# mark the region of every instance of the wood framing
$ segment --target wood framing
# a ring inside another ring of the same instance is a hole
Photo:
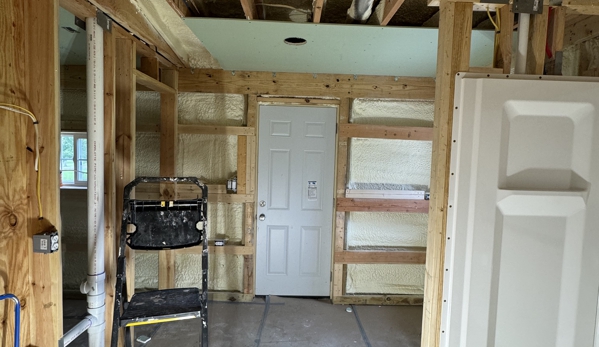
[[[545,73],[552,75],[562,75],[562,65],[564,45],[566,18],[566,7],[554,7],[550,9],[550,13],[547,38],[548,54],[549,55],[545,62]]]
[[[511,72],[512,55],[512,40],[514,21],[514,15],[511,11],[511,6],[505,6],[499,9],[501,21],[500,26],[500,32],[496,34],[496,38],[499,42],[494,55],[494,62],[493,66],[496,68],[501,68],[503,73],[508,74]]]
[[[433,78],[377,76],[329,74],[285,73],[234,71],[206,69],[192,71],[186,70],[181,71],[179,78],[179,92],[225,93],[259,95],[286,95],[323,96],[343,98],[385,98],[433,100],[435,93],[435,84]]]
[[[564,42],[565,46],[569,46],[577,44],[585,40],[595,37],[599,36],[599,22],[596,16],[586,15],[579,15],[572,19],[568,18],[565,27],[565,35]]]
[[[140,60],[140,71],[142,72],[151,78],[155,79],[156,80],[160,80],[160,71],[158,59],[155,57],[141,57]],[[175,88],[178,86],[174,86]]]
[[[58,165],[60,129],[58,70],[58,39],[56,29],[58,25],[58,0],[49,0],[42,3],[32,0],[7,0],[0,2],[0,44],[2,48],[0,55],[0,103],[10,103],[27,109],[35,114],[39,122],[40,156],[40,200],[42,211],[38,208],[37,189],[37,173],[34,166],[35,155],[25,148],[36,148],[32,121],[26,116],[2,109],[0,113],[0,126],[4,135],[0,142],[0,286],[2,293],[11,293],[17,296],[21,302],[21,346],[50,346],[55,344],[62,334],[62,296],[61,251],[50,254],[33,253],[31,236],[40,232],[56,230],[61,234],[59,193],[59,172]],[[15,324],[13,316],[13,303],[8,299],[0,303],[0,345],[12,346]],[[38,218],[43,212],[43,219]]]
[[[530,26],[530,32],[528,46],[528,53],[526,65],[526,73],[531,74],[542,75],[544,70],[546,53],[547,35],[549,10],[549,6],[544,6],[543,14],[531,15]]]
[[[599,3],[595,0],[563,0],[562,6],[566,7],[576,12],[581,14],[592,15],[599,15]]]
[[[345,295],[336,297],[335,302],[336,304],[353,305],[376,305],[380,306],[387,305],[422,305],[423,301],[422,295],[369,295]]]
[[[140,84],[156,92],[176,95],[177,92],[175,88],[169,86],[153,78],[138,70],[134,70],[134,74],[136,83]]]
[[[240,0],[241,4],[242,7],[247,20],[259,19],[258,14],[254,0]]]
[[[116,57],[115,93],[116,111],[116,122],[115,126],[116,140],[115,168],[116,172],[116,193],[117,229],[116,238],[120,237],[123,208],[123,201],[124,187],[135,178],[135,134],[136,130],[135,113],[135,103],[136,99],[135,88],[135,42],[127,39],[116,39],[115,51]],[[135,288],[135,264],[134,251],[126,246],[127,267],[126,271],[128,296],[132,296]]]
[[[217,135],[247,135],[254,136],[256,133],[255,128],[251,127],[235,126],[223,126],[213,125],[179,124],[178,128],[179,133],[184,134],[194,134]]]
[[[469,68],[472,24],[472,3],[456,3],[445,1],[440,5],[440,23],[437,68],[435,110],[432,156],[429,219],[427,246],[422,340],[421,347],[439,347],[440,333],[445,247],[449,170],[451,147],[451,138],[454,107],[455,75],[460,71],[465,71]]]
[[[382,0],[377,7],[374,12],[374,17],[376,23],[382,26],[386,26],[390,21],[399,9],[405,0]]]
[[[338,212],[346,212],[350,211],[359,212],[394,212],[417,213],[427,213],[429,209],[429,200],[415,200],[383,199],[367,199],[345,198],[337,198],[337,202],[336,206]]]
[[[320,23],[325,1],[323,0],[314,0],[313,3],[312,19],[313,23]]]
[[[425,264],[426,254],[425,248],[421,247],[406,248],[399,250],[372,251],[354,250],[339,251],[334,253],[334,262],[337,264]]]
[[[166,0],[167,2],[180,17],[188,17],[192,16],[192,14],[190,10],[187,6],[184,0]]]
[[[342,137],[378,138],[385,139],[408,140],[419,140],[432,141],[433,127],[417,127],[395,126],[374,125],[366,124],[344,124],[339,126],[339,136]]]

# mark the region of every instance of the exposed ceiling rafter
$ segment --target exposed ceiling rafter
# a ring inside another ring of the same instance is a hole
[[[255,1],[253,0],[240,0],[243,9],[246,17],[246,19],[250,20],[259,19],[258,14],[256,7]]]
[[[390,21],[399,9],[405,0],[382,0],[376,8],[373,17],[374,23],[382,26],[386,26]]]
[[[321,18],[324,7],[324,0],[314,0],[313,3],[313,13],[312,17],[314,23],[320,23]]]

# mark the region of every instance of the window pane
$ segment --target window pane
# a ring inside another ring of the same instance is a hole
[[[61,178],[62,176],[62,183],[65,184],[73,184],[75,183],[74,176],[74,171],[62,171]]]
[[[75,169],[74,165],[74,161],[72,160],[61,160],[61,169],[62,171],[69,170],[73,170]]]
[[[79,138],[77,141],[77,151],[78,159],[87,159],[87,139],[85,138]]]
[[[74,140],[73,136],[69,135],[61,135],[61,159],[73,159],[74,157]]]
[[[84,173],[79,172],[78,175],[78,180],[82,182],[86,182],[87,180],[87,175],[88,174]]]

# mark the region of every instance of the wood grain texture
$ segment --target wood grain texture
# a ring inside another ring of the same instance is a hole
[[[599,15],[599,3],[595,0],[563,0],[562,5],[563,6],[577,13],[588,15]]]
[[[399,9],[405,0],[382,0],[377,7],[375,13],[378,24],[382,26],[386,26],[390,21]],[[382,10],[378,8],[382,6]]]
[[[254,0],[240,0],[246,19],[250,20],[259,19],[258,14]]]
[[[177,94],[176,89],[165,84],[153,78],[138,70],[134,70],[134,75],[136,79],[136,83],[144,86],[154,91],[164,94],[164,93],[171,94]]]
[[[116,170],[115,165],[116,143],[116,136],[115,127],[116,123],[115,92],[116,56],[115,47],[115,35],[104,31],[104,174],[105,204],[104,209],[105,235],[105,262],[106,284],[105,288],[106,298],[106,302],[105,319],[107,327],[112,327],[116,279],[117,236],[116,186]],[[105,329],[105,339],[107,346],[111,338],[111,329]],[[120,340],[121,346],[123,341],[121,336]]]
[[[237,71],[233,74],[231,71],[207,69],[198,69],[192,73],[188,70],[181,71],[179,82],[179,92],[227,93],[240,94],[265,95],[296,96],[298,95],[361,98],[385,98],[433,100],[435,95],[435,84],[433,78],[405,77],[396,78],[389,76],[374,76],[358,75],[355,79],[353,75],[331,74],[277,73],[275,77],[271,72],[259,72]]]
[[[426,256],[425,248],[419,247],[413,247],[412,249],[408,248],[397,251],[366,251],[356,250],[336,251],[334,255],[334,262],[337,264],[425,264]]]
[[[156,80],[160,80],[160,72],[158,59],[155,57],[141,57],[140,60],[140,71],[152,78]],[[176,84],[175,86],[170,86],[176,88]]]
[[[429,200],[409,200],[387,199],[369,199],[347,198],[337,198],[337,211],[372,212],[394,212],[417,213],[427,213],[429,209]]]
[[[24,22],[14,22],[9,25],[24,25],[25,52],[26,67],[22,76],[25,82],[26,107],[38,117],[40,141],[40,164],[42,168],[41,183],[41,199],[44,215],[44,220],[37,220],[38,211],[35,206],[36,174],[34,170],[34,157],[30,154],[27,159],[28,179],[28,195],[21,198],[29,200],[28,218],[29,222],[29,236],[44,231],[61,230],[58,157],[60,149],[60,125],[58,33],[58,0],[50,0],[41,2],[34,0],[21,1],[24,6]],[[30,344],[36,346],[53,346],[62,334],[62,264],[60,252],[49,254],[32,253],[32,244],[29,238],[21,241],[27,245],[30,268],[30,277],[21,280],[30,281],[32,298],[25,304],[31,312]],[[34,137],[30,126],[28,132],[28,147],[34,148]],[[19,39],[19,35],[12,39]]]
[[[564,44],[566,47],[577,44],[588,39],[599,36],[599,22],[596,16],[590,15],[577,15],[576,17],[572,16],[568,16],[565,28],[565,33]]]
[[[423,305],[423,295],[344,295],[334,299],[334,304],[353,305],[375,305],[379,306],[388,305]]]
[[[372,138],[402,140],[419,140],[432,141],[433,129],[432,127],[418,127],[396,126],[373,125],[367,124],[343,124],[339,126],[339,137],[349,137]]]
[[[450,161],[453,114],[454,109],[455,75],[460,71],[468,71],[470,59],[472,16],[472,4],[464,3],[453,3],[443,1],[440,7],[440,23],[437,68],[436,91],[431,170],[431,187],[427,244],[423,323],[421,346],[426,347],[439,347],[443,281],[443,271],[445,252],[446,218],[446,210],[448,195],[449,165]]]
[[[246,192],[247,181],[246,176],[247,178],[246,170],[247,172],[247,137],[242,135],[237,136],[237,194],[245,194]]]
[[[235,126],[206,125],[179,124],[179,133],[184,134],[195,134],[218,135],[255,135],[256,133],[255,129],[251,127]]]
[[[543,14],[531,15],[530,24],[530,32],[528,46],[528,52],[526,68],[526,73],[531,74],[542,75],[544,70],[546,54],[547,35],[549,7],[544,5]]]
[[[116,124],[115,122],[116,144],[115,162],[116,178],[116,207],[118,228],[116,237],[120,237],[123,206],[124,187],[135,178],[135,134],[136,130],[135,113],[135,60],[136,55],[135,42],[127,39],[116,39],[115,52],[116,56],[115,95]],[[134,292],[135,264],[134,251],[126,247],[127,266],[126,274],[129,299]]]

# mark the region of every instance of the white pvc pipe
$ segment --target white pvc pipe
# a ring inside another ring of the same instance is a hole
[[[518,48],[516,62],[516,66],[515,70],[516,74],[526,74],[526,63],[528,51],[528,45],[530,22],[530,14],[524,13],[519,13],[518,36]]]
[[[59,341],[58,347],[65,347],[67,346],[83,333],[90,327],[91,327],[95,319],[92,315],[86,317],[66,333],[63,336]]]
[[[88,214],[88,271],[87,280],[82,286],[82,292],[87,295],[88,313],[95,318],[92,324],[88,330],[90,347],[105,347],[105,280],[104,257],[104,99],[103,48],[103,30],[97,23],[97,18],[86,18],[86,25],[88,49],[87,60],[87,130],[88,138],[87,142]]]

